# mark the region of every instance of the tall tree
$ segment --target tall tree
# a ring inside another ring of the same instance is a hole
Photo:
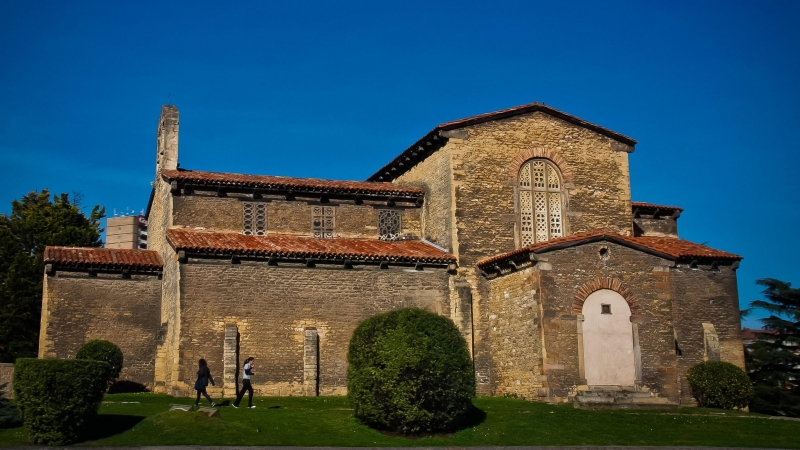
[[[751,406],[752,411],[778,415],[785,415],[800,417],[800,289],[791,287],[791,283],[769,278],[756,281],[765,288],[763,292],[765,299],[752,301],[748,312],[757,309],[765,311],[770,315],[760,320],[766,332],[757,333],[757,340],[749,345],[746,352],[746,361],[749,374],[754,383],[755,393]]]
[[[0,214],[0,362],[12,362],[19,357],[35,357],[37,353],[41,311],[42,283],[44,272],[43,255],[45,247],[50,245],[98,247],[102,244],[100,222],[105,215],[105,208],[95,205],[88,216],[80,208],[81,195],[74,193],[71,201],[68,194],[52,195],[48,190],[31,192],[20,199],[12,201],[11,214]]]

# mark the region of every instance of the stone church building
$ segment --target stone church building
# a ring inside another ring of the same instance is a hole
[[[588,387],[610,386],[648,392],[675,403],[692,404],[685,372],[702,360],[721,360],[744,366],[736,276],[741,257],[678,238],[680,208],[631,201],[628,158],[637,141],[538,102],[437,125],[365,181],[344,181],[186,170],[178,166],[179,111],[172,105],[163,106],[158,125],[155,178],[147,213],[149,228],[146,250],[47,247],[39,357],[73,358],[84,341],[99,338],[117,343],[126,355],[122,377],[158,392],[192,396],[198,358],[205,358],[218,382],[211,395],[235,395],[240,364],[250,355],[259,363],[253,385],[260,395],[346,395],[346,354],[351,333],[361,320],[399,307],[421,307],[450,318],[464,335],[473,357],[479,395],[515,394],[528,399],[562,401]]]

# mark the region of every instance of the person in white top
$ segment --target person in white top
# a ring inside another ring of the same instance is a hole
[[[232,406],[237,409],[243,397],[246,390],[249,394],[248,403],[249,403],[248,408],[255,408],[252,402],[254,392],[251,383],[251,376],[253,375],[254,361],[254,357],[249,357],[245,362],[243,369],[243,375],[242,386],[235,401]]]

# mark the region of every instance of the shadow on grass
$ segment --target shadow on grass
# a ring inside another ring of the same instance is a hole
[[[118,380],[108,388],[108,394],[129,393],[133,393],[150,392],[143,384],[128,380]]]
[[[106,438],[122,433],[132,428],[146,418],[145,416],[104,414],[95,416],[81,435],[79,442],[95,440]]]
[[[396,431],[374,428],[379,432],[385,435],[395,437],[400,437],[410,439],[417,439],[431,437],[450,437],[455,433],[470,428],[475,427],[481,424],[486,420],[487,416],[486,412],[473,405],[470,408],[462,419],[453,429],[438,431],[425,431],[417,433],[408,434]]]
[[[471,428],[477,426],[481,424],[486,420],[487,416],[486,412],[472,405],[469,411],[468,411],[460,425],[456,431],[460,431],[467,428]]]

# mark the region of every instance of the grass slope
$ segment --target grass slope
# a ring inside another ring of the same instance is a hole
[[[506,398],[478,398],[473,403],[486,413],[483,423],[450,435],[409,438],[385,435],[362,425],[355,419],[345,397],[288,397],[256,399],[257,409],[220,407],[220,418],[211,418],[192,412],[168,411],[171,404],[190,404],[193,400],[154,394],[119,394],[106,396],[96,423],[83,445],[141,446],[146,445],[250,445],[341,446],[469,446],[484,445],[505,446],[530,445],[689,445],[800,448],[800,421],[777,420],[754,414],[687,408],[676,411],[592,411],[576,410],[570,405],[551,405]],[[23,428],[0,430],[0,446],[28,444],[27,435]]]

